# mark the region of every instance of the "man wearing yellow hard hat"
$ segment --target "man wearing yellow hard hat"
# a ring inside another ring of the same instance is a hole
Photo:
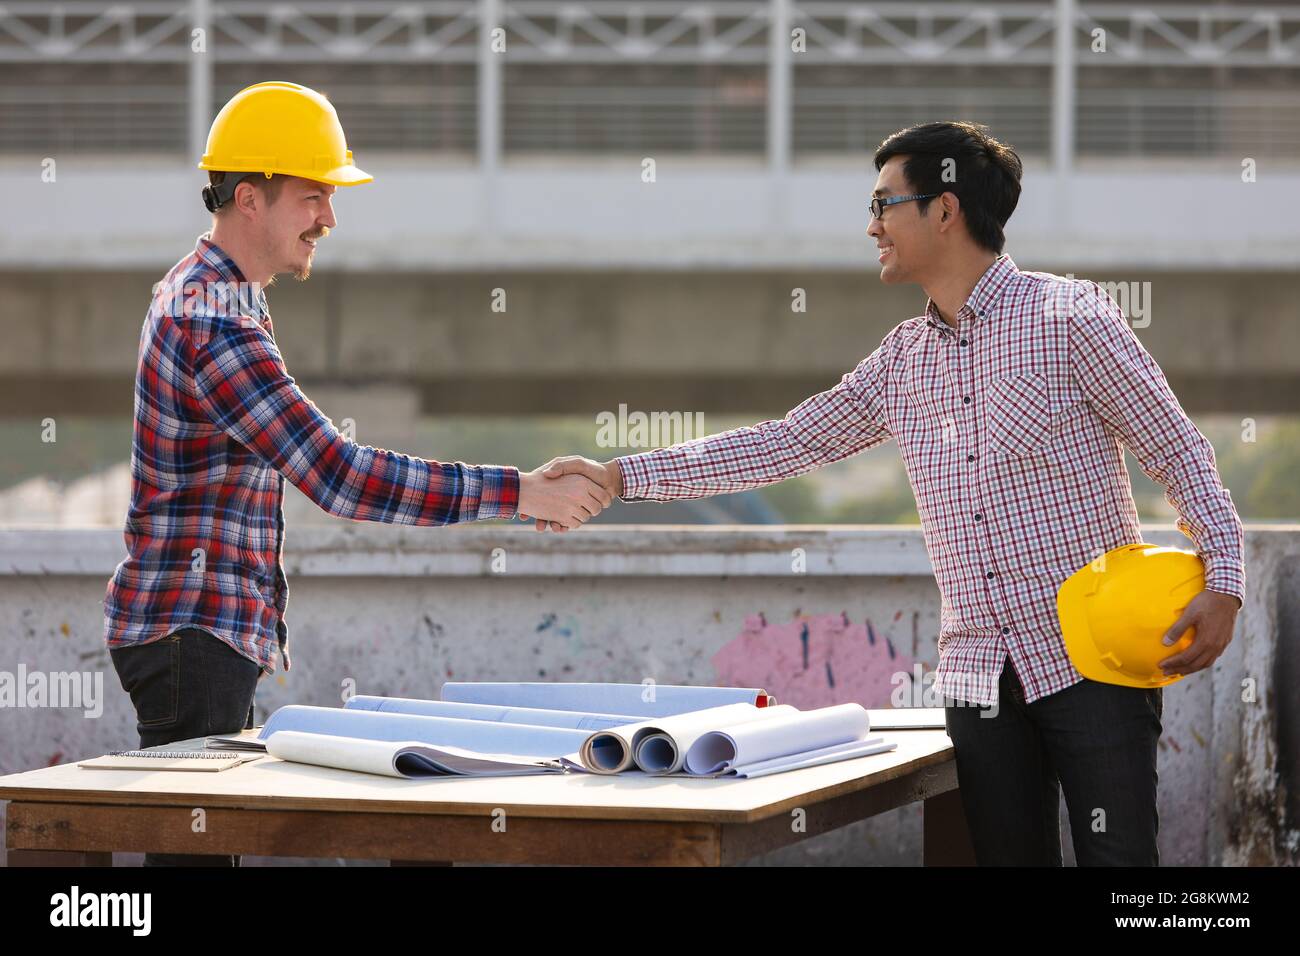
[[[563,483],[512,467],[426,460],[351,442],[296,386],[276,345],[265,289],[281,272],[307,279],[317,245],[338,224],[331,201],[336,188],[369,183],[374,178],[355,165],[336,112],[324,95],[294,83],[268,82],[242,89],[222,108],[212,125],[200,167],[210,173],[202,197],[214,224],[157,286],[140,338],[131,465],[132,491],[125,532],[128,553],[109,582],[105,602],[106,640],[115,667],[137,713],[141,747],[252,727],[256,681],[277,666],[290,667],[284,618],[288,589],[281,562],[284,484],[288,479],[322,509],[340,518],[428,526],[526,514],[574,528],[609,504],[610,496],[586,477],[568,475]],[[146,866],[215,861],[211,858],[150,855]],[[237,856],[214,859],[238,866]]]

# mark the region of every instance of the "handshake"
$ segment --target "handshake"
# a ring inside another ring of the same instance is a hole
[[[579,456],[557,457],[540,468],[520,475],[518,515],[522,521],[535,520],[537,531],[545,531],[548,526],[555,531],[566,531],[578,527],[597,514],[623,492],[621,469],[615,460],[603,463]]]

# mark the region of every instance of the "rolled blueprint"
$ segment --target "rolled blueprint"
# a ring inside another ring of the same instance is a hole
[[[345,708],[353,709],[503,722],[539,726],[548,726],[595,731],[637,722],[644,719],[636,716],[504,706],[500,705],[356,695],[345,701]]]
[[[779,757],[865,740],[870,730],[869,716],[864,708],[854,702],[814,710],[781,715],[766,721],[758,721],[707,733],[698,737],[688,751],[685,764],[687,771],[693,774],[714,774],[726,772],[731,768],[753,764]]]
[[[691,745],[704,734],[737,726],[742,723],[758,722],[799,713],[797,709],[786,704],[759,708],[744,705],[730,705],[725,707],[654,719],[639,726],[630,737],[633,758],[638,768],[649,774],[670,774],[680,770]]]
[[[735,703],[746,703],[759,707],[777,703],[764,690],[756,688],[703,687],[672,685],[601,683],[558,683],[536,682],[509,683],[448,682],[442,686],[441,700],[448,701],[610,714],[633,714],[640,719],[663,717]]]
[[[749,721],[762,719],[768,711],[782,713],[789,711],[797,713],[793,707],[758,708],[748,703],[735,703],[666,718],[656,718],[594,733],[585,740],[579,752],[582,767],[591,772],[601,774],[615,774],[633,767],[637,745],[647,737],[659,734],[666,724],[669,728],[678,727],[694,736],[709,730],[743,724]]]
[[[295,731],[383,741],[407,741],[456,747],[479,752],[555,758],[575,752],[591,734],[584,730],[410,714],[380,712],[357,709],[288,705],[275,710],[258,736],[264,740],[277,731]]]

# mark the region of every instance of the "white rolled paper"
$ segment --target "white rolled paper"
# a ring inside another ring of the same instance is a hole
[[[726,772],[730,768],[758,763],[780,757],[867,739],[870,728],[869,714],[860,704],[849,703],[808,711],[780,715],[771,720],[753,722],[704,734],[697,738],[687,752],[685,768],[691,774],[714,774]]]
[[[795,711],[792,707],[779,706],[759,708],[747,703],[734,703],[679,715],[655,718],[595,733],[588,737],[579,751],[583,767],[593,773],[604,774],[619,773],[632,767],[636,758],[637,747],[646,738],[666,731],[670,736],[669,746],[676,747],[672,742],[674,731],[689,734],[691,739],[708,730],[740,724],[753,720],[763,719],[770,712]]]
[[[639,769],[649,774],[668,774],[680,771],[690,747],[704,734],[753,722],[761,722],[799,713],[797,709],[787,704],[760,708],[748,707],[748,709],[720,708],[658,719],[641,726],[632,736],[631,743],[635,762]]]

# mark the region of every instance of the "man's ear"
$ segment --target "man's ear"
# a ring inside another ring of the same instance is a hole
[[[259,195],[257,188],[251,184],[251,176],[240,181],[236,186],[232,199],[232,203],[237,212],[247,215],[254,215],[258,210]]]
[[[941,216],[941,223],[946,223],[955,222],[957,215],[960,210],[960,200],[954,193],[946,192],[940,195],[940,202],[943,209]]]

